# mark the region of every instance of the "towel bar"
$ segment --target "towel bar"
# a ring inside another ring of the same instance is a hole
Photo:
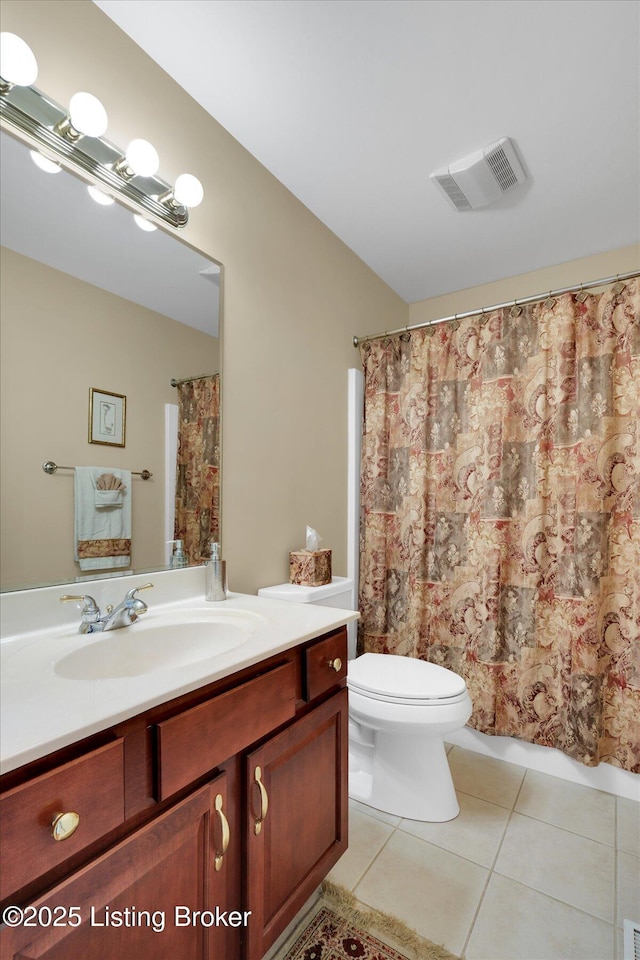
[[[42,464],[42,468],[45,473],[52,475],[59,469],[68,469],[72,470],[76,467],[59,465],[52,461],[47,461]],[[150,479],[154,474],[146,469],[141,471],[131,471],[132,475],[139,475],[144,480]]]

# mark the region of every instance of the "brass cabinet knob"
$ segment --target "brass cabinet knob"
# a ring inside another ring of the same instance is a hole
[[[80,818],[79,814],[72,811],[57,814],[52,821],[51,825],[52,831],[52,836],[55,841],[63,841],[71,837],[79,826]]]
[[[336,658],[328,661],[328,665],[337,673],[342,669],[342,662],[340,658]]]

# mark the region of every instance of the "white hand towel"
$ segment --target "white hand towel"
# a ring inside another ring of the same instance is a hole
[[[111,507],[119,507],[123,506],[124,490],[101,490],[97,489],[95,492],[95,504],[96,508]]]
[[[79,563],[81,571],[127,567],[131,563],[131,471],[110,469],[111,473],[122,480],[124,488],[117,491],[96,491],[97,480],[105,471],[105,467],[75,467],[75,560]],[[122,494],[114,504],[105,503],[97,494],[114,492]],[[96,507],[97,499],[101,500],[101,507]]]

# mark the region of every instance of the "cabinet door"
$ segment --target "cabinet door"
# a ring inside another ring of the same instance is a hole
[[[247,867],[245,897],[251,915],[245,938],[245,957],[250,960],[262,957],[347,847],[348,708],[346,689],[333,696],[247,756],[245,786],[247,801],[246,837]]]
[[[230,955],[224,946],[219,950],[221,928],[208,925],[212,914],[202,916],[202,911],[238,906],[226,903],[225,854],[219,870],[215,869],[216,856],[224,851],[221,811],[225,810],[225,783],[223,777],[201,788],[24,909],[24,918],[33,920],[33,927],[3,928],[0,934],[2,960],[67,960],[73,957],[105,960],[217,960]]]

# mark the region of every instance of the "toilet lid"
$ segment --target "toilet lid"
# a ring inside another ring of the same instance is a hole
[[[464,679],[452,671],[430,662],[408,657],[385,654],[366,653],[348,663],[348,686],[358,692],[382,699],[398,698],[407,701],[443,700],[457,697],[467,689]]]

